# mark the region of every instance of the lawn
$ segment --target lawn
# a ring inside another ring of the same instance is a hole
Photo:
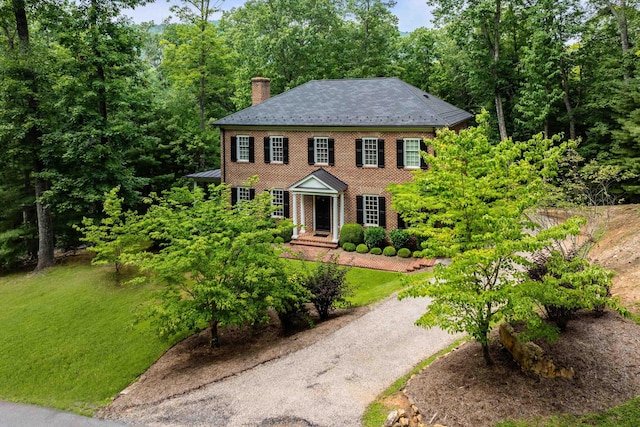
[[[148,299],[154,290],[151,286],[118,286],[114,284],[112,268],[91,266],[81,262],[64,266],[58,266],[39,274],[16,274],[0,278],[0,321],[2,325],[0,361],[0,399],[34,404],[67,410],[90,415],[103,406],[148,368],[171,344],[160,340],[146,323],[134,325],[137,307]],[[353,285],[355,292],[349,301],[355,306],[367,305],[385,298],[407,285],[401,273],[351,268],[346,279]],[[303,268],[301,262],[286,260],[295,268]],[[307,268],[312,268],[316,263],[306,263]]]
[[[30,403],[78,412],[89,415],[102,406],[143,372],[169,347],[169,343],[159,340],[146,324],[133,326],[136,308],[153,292],[149,287],[119,287],[114,284],[111,269],[84,265],[57,266],[40,274],[18,274],[0,278],[0,315],[2,350],[0,354],[0,399]]]

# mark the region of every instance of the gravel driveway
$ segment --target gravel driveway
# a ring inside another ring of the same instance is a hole
[[[164,401],[158,405],[134,408],[121,419],[127,423],[149,425],[222,426],[358,426],[367,405],[396,379],[405,374],[420,361],[452,343],[457,338],[438,329],[425,330],[413,325],[414,321],[423,313],[429,300],[410,298],[400,301],[392,297],[380,303],[365,315],[325,338],[304,349],[181,396]]]

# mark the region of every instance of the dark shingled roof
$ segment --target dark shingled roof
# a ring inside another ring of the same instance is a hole
[[[339,192],[345,191],[348,187],[347,184],[329,172],[322,168],[320,168],[311,174],[332,188]]]
[[[313,80],[267,100],[257,105],[245,109],[217,121],[213,125],[222,127],[232,125],[259,126],[343,126],[428,127],[443,127],[456,125],[472,118],[471,114],[429,94],[396,78],[372,78],[368,79]]]
[[[221,173],[220,169],[211,170],[207,171],[194,173],[186,175],[185,177],[194,179],[197,181],[213,181],[221,179]]]

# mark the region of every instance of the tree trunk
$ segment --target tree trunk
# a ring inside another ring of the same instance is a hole
[[[619,0],[619,5],[611,1],[607,1],[608,6],[612,14],[617,21],[619,30],[622,50],[623,72],[623,79],[627,84],[631,76],[631,72],[627,63],[628,62],[627,58],[629,53],[630,47],[628,32],[628,24],[626,14],[626,0]]]
[[[36,176],[35,181],[36,209],[38,222],[38,235],[39,237],[37,271],[45,269],[54,265],[55,260],[54,255],[54,234],[52,216],[49,206],[41,199],[47,188],[47,182]]]
[[[563,100],[568,117],[569,121],[569,136],[571,140],[576,140],[575,119],[573,110],[573,106],[571,104],[569,96],[569,79],[568,72],[564,66],[564,62],[561,58],[560,63],[562,76],[563,92]]]
[[[487,366],[490,366],[494,364],[494,362],[490,354],[489,350],[489,346],[488,342],[486,343],[481,343],[483,352],[483,357]]]
[[[220,323],[216,320],[211,320],[210,323],[211,332],[210,345],[211,348],[218,348],[220,347],[218,331],[218,323]]]
[[[496,0],[496,8],[494,13],[493,32],[493,44],[491,48],[494,63],[493,72],[496,113],[501,141],[507,139],[508,135],[506,127],[506,122],[504,114],[502,97],[498,82],[498,68],[500,57],[500,32],[499,34],[501,15],[501,0]]]
[[[53,224],[50,207],[42,201],[42,196],[49,184],[41,177],[35,176],[35,198],[38,229],[38,261],[36,270],[41,270],[54,265],[54,237]],[[21,55],[27,59],[29,54],[30,46],[29,30],[24,0],[12,0],[12,6],[15,19]],[[25,66],[22,77],[25,83],[31,90],[27,97],[27,103],[29,107],[29,111],[34,117],[39,117],[39,105],[35,95],[38,91],[36,77],[31,69]],[[38,175],[43,169],[39,156],[42,132],[37,126],[33,125],[25,136],[25,146],[33,148],[34,156],[34,172]]]

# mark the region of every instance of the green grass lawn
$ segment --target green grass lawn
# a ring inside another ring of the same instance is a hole
[[[119,287],[114,284],[111,269],[84,265],[58,266],[40,274],[18,274],[0,278],[0,322],[2,326],[0,360],[0,399],[30,403],[73,411],[84,414],[92,414],[142,373],[169,347],[169,343],[160,341],[146,324],[133,326],[136,308],[153,292],[149,286],[133,287]]]
[[[0,360],[0,399],[42,405],[90,415],[104,405],[148,368],[170,345],[157,337],[146,323],[133,326],[138,306],[149,298],[153,290],[150,286],[118,286],[114,284],[112,268],[80,264],[74,265],[58,266],[39,274],[16,274],[0,278],[0,322],[2,326]],[[355,294],[350,300],[354,306],[367,305],[385,298],[407,285],[401,273],[352,268],[346,279],[354,286]],[[295,268],[303,268],[301,262],[286,260]],[[312,268],[316,263],[307,263],[307,267]]]

